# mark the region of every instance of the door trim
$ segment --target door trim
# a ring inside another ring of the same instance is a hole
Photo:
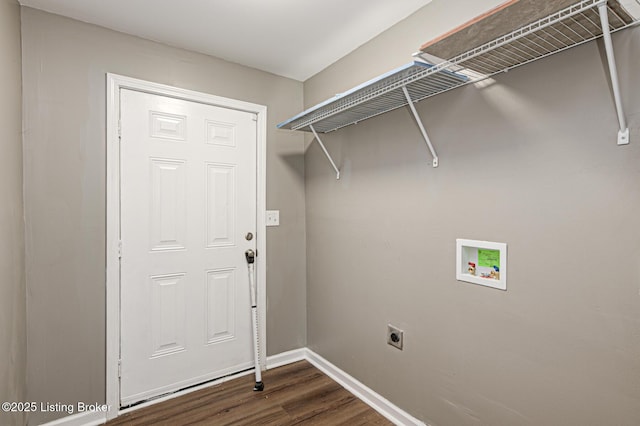
[[[117,417],[120,405],[119,368],[120,350],[120,246],[120,147],[119,143],[120,89],[128,89],[231,109],[239,110],[256,114],[257,122],[257,177],[256,222],[257,228],[256,245],[259,255],[256,259],[256,275],[258,290],[258,311],[261,367],[266,368],[266,191],[266,139],[267,107],[265,106],[170,86],[127,77],[107,72],[106,151],[107,156],[106,173],[106,403],[110,408],[107,414],[107,420]]]

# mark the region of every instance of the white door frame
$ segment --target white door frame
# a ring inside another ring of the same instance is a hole
[[[257,235],[256,240],[258,255],[256,259],[256,274],[258,290],[258,310],[261,365],[264,370],[266,359],[266,173],[266,106],[231,99],[108,73],[107,78],[107,108],[106,137],[107,148],[106,183],[106,354],[106,404],[111,406],[106,419],[117,417],[120,405],[119,366],[120,352],[120,145],[119,141],[120,103],[120,89],[128,89],[231,109],[239,110],[256,114],[257,120],[257,223]],[[250,315],[249,308],[246,315]]]

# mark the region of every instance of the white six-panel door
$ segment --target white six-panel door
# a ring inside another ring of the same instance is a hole
[[[255,114],[130,90],[122,89],[120,94],[121,110],[121,257],[121,406],[127,405],[253,366],[248,275],[244,253],[248,248],[256,249],[255,239],[246,239],[247,233],[256,234],[256,127]]]

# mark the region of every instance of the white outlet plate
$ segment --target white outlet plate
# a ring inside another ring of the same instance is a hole
[[[266,225],[267,227],[272,226],[279,226],[280,221],[279,220],[279,210],[267,210],[266,213]]]

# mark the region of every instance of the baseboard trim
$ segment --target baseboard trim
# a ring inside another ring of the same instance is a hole
[[[353,394],[390,421],[397,425],[406,426],[429,426],[411,415],[345,372],[311,350],[306,348],[306,359],[313,365]]]
[[[105,424],[107,419],[105,412],[85,412],[71,415],[49,422],[41,424],[41,426],[95,426]]]
[[[429,426],[412,416],[330,362],[308,348],[301,348],[266,357],[266,369],[272,369],[299,361],[306,360],[342,386],[376,411],[396,425],[405,426]],[[69,416],[41,425],[45,426],[94,426],[103,424],[107,421],[106,413],[98,412],[87,412]],[[253,370],[249,370],[214,381],[160,398],[148,402],[119,412],[121,414],[132,411],[208,387],[246,375],[252,374]]]
[[[292,350],[267,357],[266,364],[267,369],[271,369],[286,365],[307,359],[307,348],[301,348],[299,349]]]

